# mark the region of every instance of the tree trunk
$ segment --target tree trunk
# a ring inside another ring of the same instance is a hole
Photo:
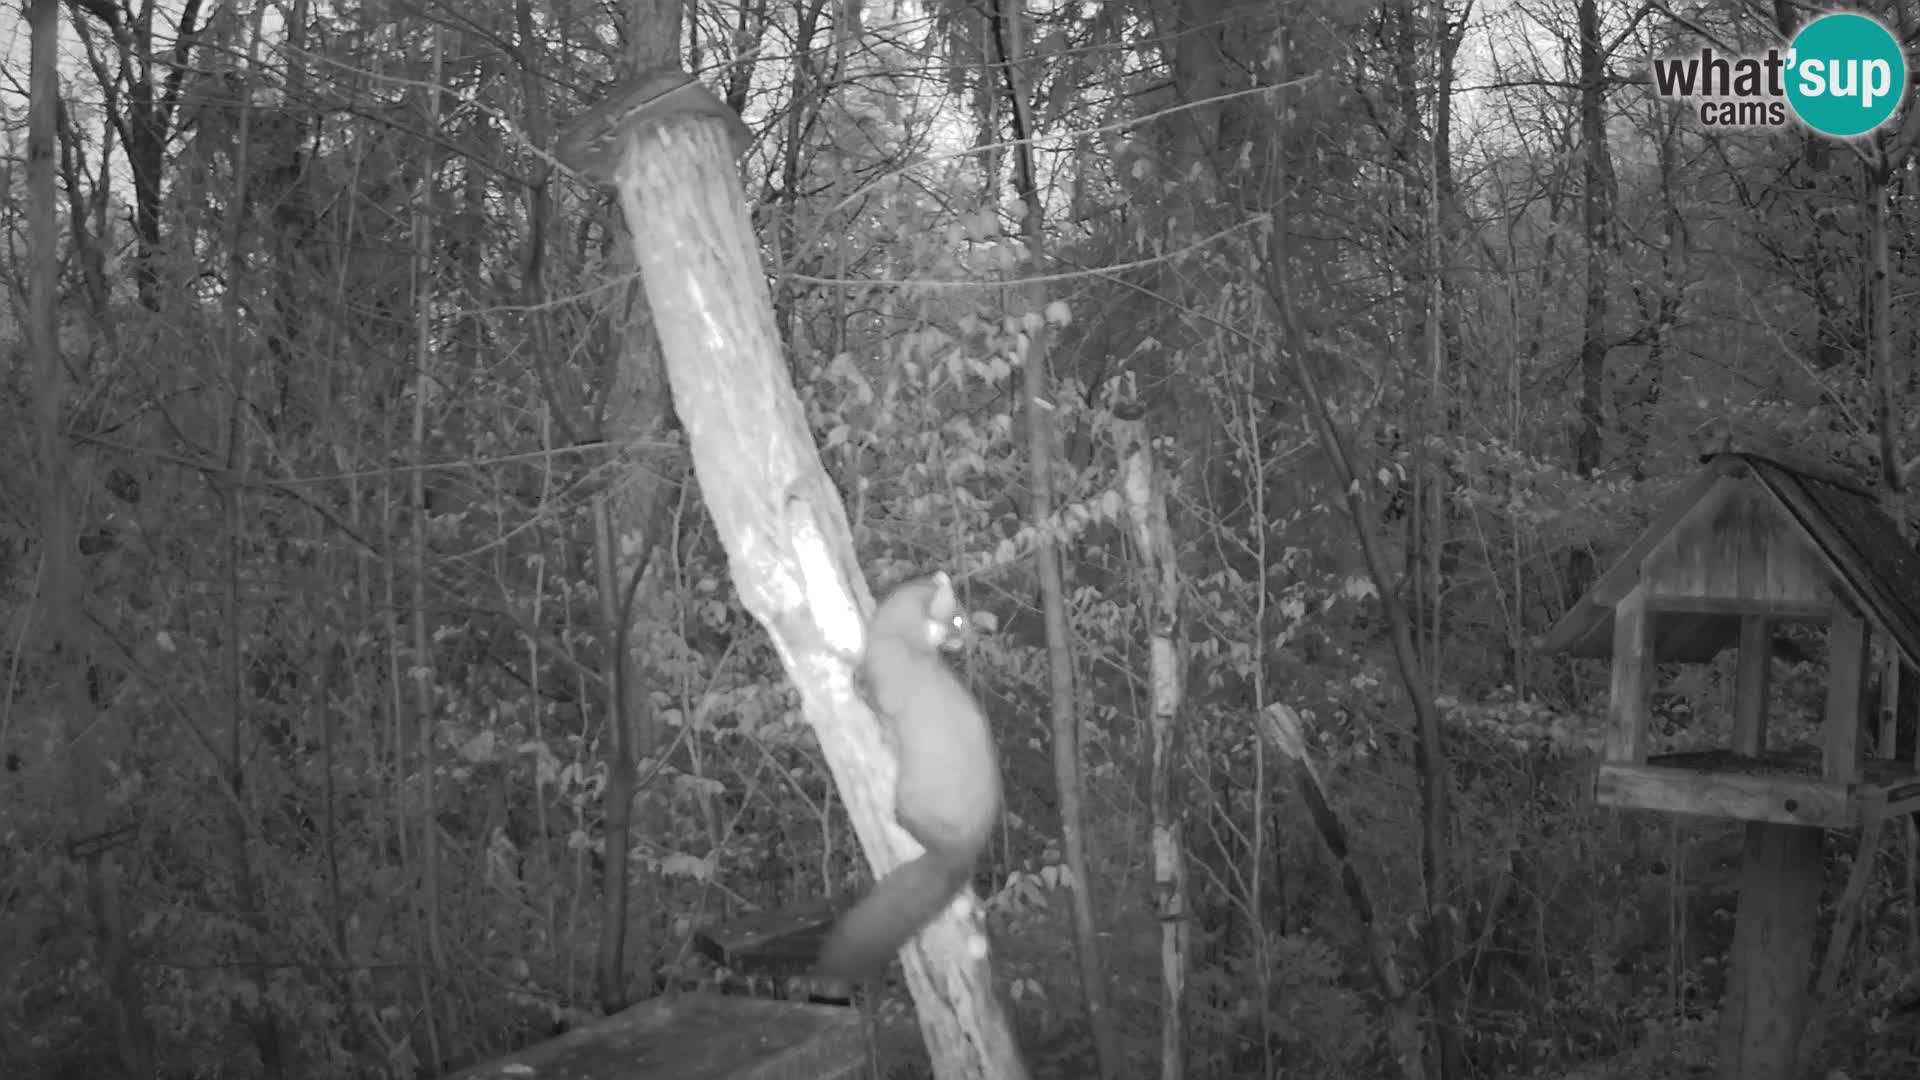
[[[615,186],[658,330],[674,406],[688,437],[693,466],[745,607],[767,629],[790,674],[877,878],[921,851],[892,816],[896,768],[871,709],[853,687],[870,593],[857,574],[845,508],[824,469],[780,349],[771,300],[733,154],[748,136],[738,116],[708,90],[672,69],[621,89],[581,119],[560,147],[573,167]],[[937,1075],[942,1080],[1021,1080],[1027,1075],[994,986],[976,901],[967,888],[900,953]]]
[[[64,434],[65,372],[59,353],[57,301],[60,293],[55,163],[59,13],[58,0],[32,0],[28,10],[31,44],[26,190],[29,254],[27,331],[34,360],[36,443],[39,458],[41,570],[37,607],[42,620],[40,636],[57,683],[52,700],[67,733],[74,816],[70,849],[86,869],[87,905],[94,917],[98,958],[112,993],[113,1036],[123,1070],[137,1080],[155,1076],[152,1040],[145,1019],[120,892],[120,876],[108,823],[108,807],[102,772],[101,723],[87,689],[88,656],[72,619],[86,608],[74,562],[75,481]]]
[[[1164,475],[1157,466],[1140,405],[1115,408],[1118,478],[1139,559],[1139,593],[1149,633],[1151,715],[1150,805],[1155,909],[1161,932],[1162,998],[1160,1072],[1161,1080],[1178,1080],[1185,1075],[1187,992],[1192,924],[1186,865],[1184,767],[1181,756],[1187,643],[1180,612],[1183,588],[1175,538],[1169,520]]]

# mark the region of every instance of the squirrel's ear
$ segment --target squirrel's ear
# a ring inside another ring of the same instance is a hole
[[[933,621],[942,623],[959,621],[960,608],[951,578],[946,572],[941,571],[929,576],[928,581],[932,588],[932,592],[927,601],[928,614]]]
[[[957,649],[963,645],[969,629],[969,620],[957,597],[951,578],[943,572],[935,575],[931,580],[934,592],[928,599],[927,619],[929,640],[938,648]]]

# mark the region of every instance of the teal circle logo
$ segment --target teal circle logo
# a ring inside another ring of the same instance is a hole
[[[1875,19],[1852,13],[1834,13],[1812,20],[1801,28],[1790,44],[1786,98],[1794,111],[1806,125],[1825,135],[1844,138],[1865,135],[1882,125],[1897,111],[1907,89],[1907,62],[1897,37]]]

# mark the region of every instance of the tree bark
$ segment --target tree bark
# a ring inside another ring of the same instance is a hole
[[[1157,467],[1141,408],[1135,403],[1115,410],[1119,481],[1139,561],[1138,588],[1149,636],[1151,713],[1150,806],[1155,911],[1161,930],[1162,1001],[1160,1067],[1161,1080],[1178,1080],[1185,1075],[1187,999],[1192,923],[1186,864],[1184,766],[1181,756],[1187,645],[1179,602],[1184,588],[1168,513],[1164,475]]]
[[[616,188],[658,331],[675,409],[688,438],[694,470],[746,609],[766,628],[793,681],[877,878],[921,851],[892,817],[896,764],[885,747],[878,720],[855,689],[854,672],[872,596],[857,572],[845,508],[824,469],[781,352],[772,304],[733,154],[749,137],[738,116],[708,90],[675,71],[661,71],[621,90],[582,119],[561,146],[563,160]],[[1020,1080],[1027,1076],[994,986],[976,900],[968,888],[900,954],[938,1078]]]

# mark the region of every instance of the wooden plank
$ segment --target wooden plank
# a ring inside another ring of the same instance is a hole
[[[1765,615],[1747,615],[1741,619],[1735,686],[1735,705],[1731,748],[1737,754],[1757,756],[1765,749],[1771,662],[1771,627]]]
[[[1719,1080],[1796,1080],[1797,1051],[1806,1016],[1814,930],[1822,882],[1821,829],[1755,822],[1747,825],[1739,911],[1732,950],[1728,986],[1721,1013]]]
[[[1595,799],[1602,805],[1719,818],[1806,826],[1849,827],[1858,823],[1859,807],[1846,788],[1811,777],[1710,772],[1640,764],[1607,762],[1600,766],[1595,783]]]
[[[1646,590],[1636,586],[1624,595],[1614,608],[1614,636],[1606,761],[1639,763],[1645,761],[1652,683],[1656,663],[1651,648],[1651,618],[1646,608]]]
[[[1824,622],[1832,617],[1835,607],[1833,603],[1812,603],[1698,595],[1648,595],[1647,606],[1651,612],[1735,616],[1763,614],[1775,622]]]
[[[1835,615],[1828,632],[1829,657],[1828,684],[1822,735],[1822,774],[1825,779],[1840,783],[1852,783],[1860,774],[1860,751],[1861,703],[1866,670],[1868,635],[1865,620],[1851,612],[1843,611]]]

